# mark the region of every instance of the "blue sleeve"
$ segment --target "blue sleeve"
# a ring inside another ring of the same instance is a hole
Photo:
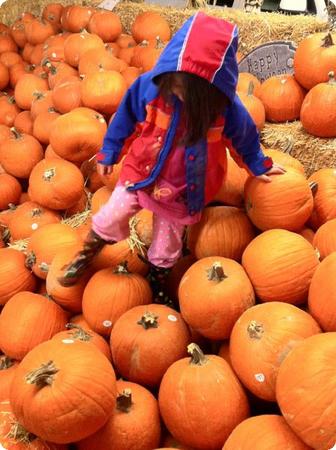
[[[260,175],[266,172],[271,168],[273,163],[271,158],[265,156],[262,151],[260,144],[259,133],[250,115],[237,95],[236,95],[233,103],[226,110],[225,119],[224,134],[231,142],[233,148],[230,148],[230,152],[235,160],[241,167],[245,167],[254,175]]]
[[[105,136],[102,147],[97,155],[97,160],[100,164],[109,165],[115,164],[118,160],[120,154],[126,140],[134,131],[137,123],[144,121],[146,116],[146,91],[148,87],[147,77],[140,76],[132,85],[128,90],[122,100],[113,119],[108,128]]]

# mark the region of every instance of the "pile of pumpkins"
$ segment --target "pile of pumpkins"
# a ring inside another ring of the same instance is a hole
[[[120,164],[109,177],[102,178],[96,173],[94,157],[100,147],[110,119],[127,88],[142,71],[150,69],[170,36],[169,24],[156,13],[146,12],[135,19],[130,36],[123,33],[119,18],[114,13],[83,6],[49,5],[44,9],[41,20],[27,13],[10,27],[1,24],[0,45],[0,69],[3,94],[0,98],[0,232],[0,448],[11,450],[147,450],[177,448],[187,450],[246,450],[255,449],[328,450],[336,444],[335,370],[336,342],[336,289],[332,282],[336,269],[336,169],[322,168],[307,179],[301,162],[273,148],[263,151],[288,170],[284,175],[274,175],[270,184],[251,177],[228,155],[227,175],[214,202],[205,209],[200,222],[188,228],[186,252],[170,273],[167,288],[176,308],[154,304],[147,277],[148,267],[138,255],[150,245],[152,234],[152,212],[143,210],[130,221],[130,238],[104,248],[75,286],[64,288],[57,282],[63,268],[79,250],[90,227],[90,218],[75,228],[67,219],[87,209],[89,201],[93,214],[107,201],[117,181]],[[318,88],[318,76],[306,70],[304,74]],[[285,107],[294,97],[286,92]],[[293,79],[280,85],[293,85]]]

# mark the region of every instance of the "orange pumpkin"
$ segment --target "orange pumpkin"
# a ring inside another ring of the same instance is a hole
[[[164,374],[172,363],[186,356],[186,348],[190,340],[190,332],[181,315],[174,310],[164,305],[151,304],[143,306],[137,306],[124,313],[116,322],[111,333],[110,342],[114,366],[123,378],[143,385],[158,386]],[[147,358],[150,353],[151,358]]]
[[[309,446],[315,449],[328,449],[334,447],[336,436],[334,422],[326,419],[325,412],[328,411],[328,417],[334,417],[336,406],[334,402],[336,387],[334,377],[329,375],[333,373],[336,345],[336,333],[322,333],[307,338],[299,345],[291,351],[281,365],[278,374],[276,389],[277,402],[286,421],[292,430]]]
[[[101,10],[94,13],[90,19],[88,26],[88,31],[99,36],[104,42],[111,42],[116,40],[122,31],[122,25],[119,17],[115,12],[105,10]]]
[[[313,241],[314,239],[315,233],[311,228],[305,227],[298,231],[298,233],[306,239],[309,243],[313,245]]]
[[[238,95],[240,99],[252,118],[256,126],[259,131],[264,127],[265,123],[265,108],[262,102],[258,97],[254,95],[253,82],[251,81],[249,86],[247,92],[238,91]]]
[[[30,21],[25,24],[25,30],[28,43],[35,45],[41,44],[45,42],[48,37],[56,33],[56,29],[54,25],[48,21],[41,20],[36,18]]]
[[[18,365],[18,362],[16,362],[7,356],[2,354],[0,357],[0,403],[9,398],[10,386],[16,369]]]
[[[18,204],[22,192],[22,188],[20,184],[17,179],[13,176],[6,173],[0,173],[0,210],[7,210],[9,203]]]
[[[239,424],[233,431],[225,443],[223,450],[249,450],[252,440],[257,450],[267,450],[271,448],[278,449],[283,449],[287,448],[293,450],[311,450],[311,447],[309,447],[303,442],[299,438],[288,425],[284,418],[278,415],[259,415],[257,416],[248,418]]]
[[[42,15],[42,19],[43,19],[55,25],[60,25],[60,21],[64,6],[58,3],[50,3],[43,8]]]
[[[24,133],[28,135],[32,135],[33,129],[33,119],[32,119],[30,111],[21,111],[16,117],[14,122],[14,126],[17,131]]]
[[[228,364],[220,357],[213,355],[204,355],[196,344],[189,344],[187,353],[191,354],[191,358],[184,358],[174,363],[169,367],[162,380],[159,391],[159,405],[162,418],[170,433],[183,444],[199,448],[209,448],[216,449],[221,447],[232,431],[240,422],[249,416],[249,408],[246,395],[236,376]],[[216,411],[215,416],[212,411]],[[170,401],[173,397],[174,401]]]
[[[236,88],[238,92],[240,92],[247,93],[251,82],[253,83],[253,95],[259,98],[260,92],[261,83],[256,76],[248,72],[240,72],[238,76],[237,88]]]
[[[129,66],[122,70],[121,73],[125,80],[128,88],[129,87],[133,84],[133,83],[140,75],[142,72],[140,68],[131,66]]]
[[[328,221],[319,227],[315,234],[313,242],[314,247],[317,248],[321,259],[322,260],[327,256],[336,251],[336,218]]]
[[[82,106],[81,91],[81,80],[75,76],[71,76],[64,79],[57,83],[52,92],[52,100],[56,110],[63,114],[67,113],[78,107]]]
[[[100,270],[93,275],[87,284],[84,291],[82,305],[84,317],[92,328],[95,331],[105,336],[109,336],[114,325],[118,318],[125,312],[135,306],[147,304],[151,303],[152,295],[148,281],[139,274],[128,272],[125,265],[119,265],[115,269],[109,268]]]
[[[247,245],[251,242],[255,235],[255,231],[252,224],[246,214],[241,210],[235,207],[225,206],[209,207],[204,209],[201,220],[196,224],[191,226],[188,231],[188,247],[196,258],[199,259],[209,256],[221,256],[239,261]]]
[[[128,381],[118,380],[117,385],[118,392],[115,410],[106,425],[95,434],[76,444],[79,450],[103,449],[106,450],[128,450],[133,448],[139,450],[146,450],[156,448],[159,444],[161,429],[158,404],[153,394],[143,387],[137,384]]]
[[[49,111],[39,113],[36,117],[34,121],[33,130],[33,134],[37,140],[43,144],[48,145],[50,138],[50,134],[53,124],[60,115],[53,107],[52,107],[47,110]]]
[[[136,42],[131,34],[121,33],[115,41],[116,44],[121,48],[128,48],[135,47],[137,43]]]
[[[84,32],[72,34],[65,40],[64,45],[64,51],[65,61],[70,65],[74,67],[78,67],[79,61],[82,55],[88,50],[93,48],[95,49],[99,49],[104,47],[104,43],[100,37],[96,35],[83,31]]]
[[[61,61],[62,62],[53,62],[45,61],[43,64],[44,69],[47,70],[48,76],[48,81],[50,89],[54,89],[59,83],[66,79],[70,76],[75,76],[78,80],[78,74],[77,70],[65,62]]]
[[[96,48],[90,49],[83,53],[79,61],[78,71],[80,75],[88,75],[96,72],[101,70],[114,71],[120,72],[126,69],[127,65],[124,61],[116,57],[112,51],[104,47],[105,48],[94,49]]]
[[[139,43],[144,40],[151,41],[155,40],[157,36],[163,41],[168,41],[171,37],[171,32],[169,24],[163,16],[156,12],[152,11],[147,11],[137,15],[133,21],[131,29],[131,33],[135,41]]]
[[[182,316],[189,326],[207,338],[215,340],[221,340],[229,338],[232,328],[239,317],[245,310],[255,304],[255,298],[253,288],[250,281],[241,265],[235,261],[227,258],[219,257],[207,257],[195,262],[185,273],[180,283],[178,293],[179,303]]]
[[[7,52],[7,51],[18,52],[18,48],[15,42],[11,36],[9,34],[5,33],[0,33],[0,53]]]
[[[181,257],[175,264],[172,269],[167,278],[167,290],[170,297],[177,302],[178,298],[178,289],[182,278],[186,272],[196,261],[193,255],[189,254]]]
[[[0,61],[8,68],[12,67],[14,65],[19,63],[23,63],[23,59],[22,59],[21,55],[15,52],[5,52],[0,55]]]
[[[9,70],[4,63],[0,61],[0,88],[1,90],[6,88],[8,84],[10,79],[9,74]]]
[[[271,148],[265,148],[267,149],[263,149],[263,153],[267,156],[271,157],[274,163],[275,162],[283,166],[287,169],[295,170],[303,175],[304,175],[305,171],[303,164],[297,159],[291,156],[287,151],[290,151],[290,147],[288,150],[284,151],[279,150]]]
[[[66,27],[63,26],[64,29],[73,33],[77,33],[87,28],[92,17],[95,11],[93,8],[84,6],[76,5],[72,5],[69,9],[67,13],[66,22]]]
[[[54,302],[45,296],[29,292],[24,291],[16,294],[6,303],[2,310],[0,317],[0,348],[6,355],[17,360],[21,360],[30,351],[40,343],[50,339],[55,334],[63,330],[67,321],[67,314]],[[19,316],[15,313],[20,310]]]
[[[314,208],[310,222],[312,228],[316,230],[323,224],[329,220],[336,218],[336,170],[332,168],[322,168],[312,174],[307,181],[317,183],[317,189],[314,195]]]
[[[242,264],[248,275],[255,290],[256,295],[261,302],[280,301],[297,305],[305,302],[307,298],[309,286],[313,275],[319,263],[318,255],[310,243],[303,237],[295,233],[286,230],[276,229],[263,232],[252,241],[246,248],[242,257]]]
[[[336,137],[336,112],[334,111],[334,107],[336,100],[336,82],[334,76],[334,72],[329,72],[329,82],[319,83],[310,90],[306,96],[303,102],[300,114],[300,120],[305,130],[312,135],[324,138],[332,138]]]
[[[47,91],[34,93],[34,96],[31,108],[31,116],[33,120],[35,120],[38,114],[48,111],[48,109],[54,106],[52,99],[52,92],[53,91],[49,90]]]
[[[108,359],[92,346],[83,344],[75,340],[71,343],[64,343],[57,340],[50,340],[35,347],[22,361],[13,379],[10,395],[10,403],[17,418],[27,430],[39,436],[43,439],[58,443],[67,443],[83,439],[94,433],[106,423],[114,408],[116,396],[116,383],[114,371]],[[54,413],[41,416],[41,411],[46,409]],[[65,396],[68,402],[63,402]]]
[[[27,39],[25,31],[25,21],[22,19],[18,19],[11,25],[10,30],[10,34],[14,41],[17,46],[21,49],[26,45],[27,41]]]
[[[0,97],[0,123],[5,125],[9,127],[12,127],[14,123],[15,119],[20,112],[21,110],[16,104],[15,100],[13,96],[2,96],[4,97]]]
[[[242,313],[234,325],[230,339],[230,356],[232,367],[242,383],[257,397],[270,401],[276,401],[275,390],[278,371],[280,366],[290,351],[307,337],[321,332],[319,325],[309,314],[293,305],[275,301],[270,303],[256,305]]]
[[[34,97],[34,93],[48,90],[48,84],[47,80],[33,74],[25,74],[20,78],[15,87],[14,95],[16,103],[21,109],[28,110],[31,108]]]

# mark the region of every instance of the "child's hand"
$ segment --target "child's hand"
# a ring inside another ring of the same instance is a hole
[[[102,176],[108,175],[112,173],[113,169],[113,165],[106,165],[98,163],[97,163],[96,167],[97,169],[97,173]]]
[[[266,182],[271,182],[272,180],[272,178],[268,176],[270,175],[277,174],[282,174],[286,173],[286,169],[282,166],[276,163],[274,163],[271,169],[266,172],[267,173],[254,177]]]

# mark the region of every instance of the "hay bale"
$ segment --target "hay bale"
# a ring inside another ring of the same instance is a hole
[[[307,176],[309,176],[314,172],[322,168],[336,168],[336,139],[321,138],[315,137],[305,132],[300,121],[290,122],[292,123],[276,124],[267,123],[261,133],[261,141],[266,148],[275,148],[288,153],[299,160],[303,164]]]

